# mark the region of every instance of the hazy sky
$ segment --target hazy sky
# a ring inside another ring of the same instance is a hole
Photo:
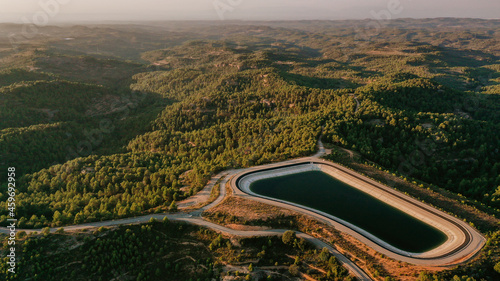
[[[227,19],[255,20],[290,19],[358,19],[373,18],[373,12],[379,12],[383,10],[392,11],[391,18],[408,17],[420,18],[425,17],[461,17],[484,18],[499,18],[500,1],[496,0],[351,0],[0,0],[0,22],[22,22],[23,17],[33,23],[37,18],[42,22],[48,19],[52,22],[69,21],[102,20],[177,20],[210,19],[214,20]],[[387,9],[390,4],[395,5],[396,9]],[[50,7],[44,9],[42,6]],[[215,7],[219,7],[219,12]]]

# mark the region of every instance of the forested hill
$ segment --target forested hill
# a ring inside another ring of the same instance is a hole
[[[201,189],[215,172],[230,168],[246,167],[314,154],[323,127],[323,142],[358,151],[363,157],[395,172],[400,172],[402,163],[411,163],[410,177],[462,194],[496,209],[500,207],[500,119],[499,115],[500,103],[500,25],[496,21],[440,27],[429,24],[411,27],[404,19],[380,30],[375,39],[357,38],[354,27],[336,22],[314,22],[213,24],[189,23],[175,32],[174,27],[182,24],[51,27],[42,28],[46,36],[18,42],[14,47],[4,41],[0,54],[0,170],[15,165],[18,179],[18,205],[19,227],[56,226],[109,219],[165,210],[175,201],[189,196]],[[7,215],[5,173],[2,173],[0,203],[1,221],[5,222]],[[0,26],[3,30],[16,30],[16,26]]]

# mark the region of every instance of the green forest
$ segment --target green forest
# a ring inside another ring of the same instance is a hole
[[[113,229],[100,228],[93,232],[81,233],[69,236],[62,231],[54,234],[42,233],[40,237],[20,233],[25,260],[19,264],[19,273],[1,280],[40,280],[44,281],[81,280],[109,280],[116,278],[132,277],[136,281],[153,280],[183,280],[190,281],[219,279],[229,275],[241,280],[251,280],[250,273],[262,267],[263,278],[270,281],[297,276],[304,272],[313,277],[326,281],[354,280],[349,273],[327,249],[318,250],[302,238],[297,238],[294,232],[290,231],[281,236],[243,238],[236,240],[230,239],[207,229],[185,224],[176,223],[165,220],[161,222],[153,220],[140,226],[130,226]],[[58,247],[73,242],[77,241],[77,247]],[[7,262],[1,262],[0,271],[5,272]]]
[[[176,33],[178,22],[159,27],[129,26],[43,28],[53,37],[37,37],[13,50],[0,50],[0,156],[0,224],[7,221],[7,167],[16,167],[16,212],[19,228],[56,227],[167,211],[171,203],[187,198],[201,189],[215,173],[228,169],[254,166],[315,154],[318,138],[329,145],[354,150],[364,159],[394,173],[465,196],[495,213],[500,212],[500,64],[499,25],[487,21],[470,23],[451,19],[438,29],[428,22],[399,21],[391,24],[371,40],[360,40],[354,36],[356,28],[347,22],[278,22],[256,25],[251,24],[206,26],[194,23],[184,26],[186,33]],[[67,42],[57,38],[68,31],[78,39]],[[104,272],[108,270],[89,263],[92,268]],[[89,249],[102,250],[103,246],[95,245]]]

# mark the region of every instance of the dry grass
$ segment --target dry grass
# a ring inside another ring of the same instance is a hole
[[[232,216],[239,220],[240,222],[247,221],[249,222],[258,220],[267,221],[279,218],[279,217],[296,215],[296,213],[288,210],[273,206],[258,202],[245,199],[238,197],[230,196],[225,199],[222,203],[215,207],[205,212],[205,215],[209,216],[216,213],[228,215]]]
[[[215,222],[223,224],[230,228],[242,230],[254,230],[258,228],[288,228],[304,232],[323,240],[332,242],[337,249],[378,280],[383,280],[387,275],[399,280],[409,281],[417,280],[419,274],[424,271],[432,273],[448,269],[443,267],[417,266],[393,260],[377,252],[351,236],[340,232],[329,226],[319,222],[312,218],[293,211],[238,197],[228,196],[220,205],[204,213],[205,217]],[[344,155],[343,164],[370,177],[385,183],[389,182],[391,186],[414,197],[419,198],[445,211],[456,214],[460,217],[472,222],[481,229],[491,229],[497,226],[500,220],[479,210],[473,206],[467,205],[462,197],[441,189],[434,190],[423,188],[392,175],[386,173],[372,166],[363,164],[364,160],[360,157],[351,157],[347,151],[336,149]]]

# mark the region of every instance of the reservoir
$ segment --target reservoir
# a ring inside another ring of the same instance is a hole
[[[321,211],[341,219],[359,227],[391,245],[401,250],[416,253],[422,253],[437,247],[447,240],[447,236],[439,230],[409,215],[402,211],[383,202],[320,171],[309,171],[289,175],[258,180],[250,184],[250,190],[257,194],[298,204]]]

